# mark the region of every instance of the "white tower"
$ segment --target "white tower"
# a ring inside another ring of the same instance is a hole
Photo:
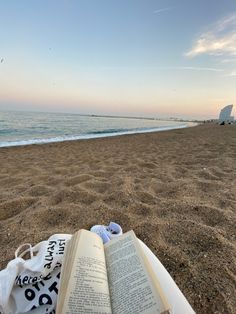
[[[235,118],[231,116],[232,108],[233,110],[233,105],[228,105],[224,107],[220,112],[219,118],[219,122],[232,122],[234,119]]]

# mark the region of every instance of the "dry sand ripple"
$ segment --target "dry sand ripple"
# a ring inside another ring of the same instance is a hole
[[[107,223],[111,220],[121,223],[125,232],[132,229],[155,253],[173,277],[197,313],[236,313],[236,154],[236,126],[203,125],[193,128],[146,134],[132,135],[84,141],[79,141],[0,149],[0,247],[1,251],[0,266],[4,267],[13,256],[15,250],[21,243],[28,242],[36,243],[55,233],[72,233],[81,228],[89,228],[94,224]]]

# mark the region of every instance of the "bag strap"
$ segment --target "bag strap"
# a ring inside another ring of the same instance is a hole
[[[33,249],[31,244],[27,243],[20,245],[15,252],[15,258],[19,258],[17,257],[24,258],[22,257],[28,253],[30,253],[30,259],[32,259],[33,255]]]

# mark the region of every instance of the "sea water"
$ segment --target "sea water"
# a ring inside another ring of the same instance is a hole
[[[185,122],[163,121],[154,119],[134,118],[118,117],[96,116],[89,116],[76,114],[60,113],[21,112],[0,112],[0,147],[17,146],[22,145],[35,144],[73,140],[94,138],[128,134],[140,133],[167,130],[177,128],[183,128],[190,124]]]

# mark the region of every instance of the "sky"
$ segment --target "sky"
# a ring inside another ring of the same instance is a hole
[[[71,112],[85,114],[97,114],[162,117],[207,118],[217,118],[220,110],[224,105],[235,103],[236,96],[236,0],[230,0],[101,0],[54,0],[10,1],[0,0],[0,110],[22,110],[56,112]]]

